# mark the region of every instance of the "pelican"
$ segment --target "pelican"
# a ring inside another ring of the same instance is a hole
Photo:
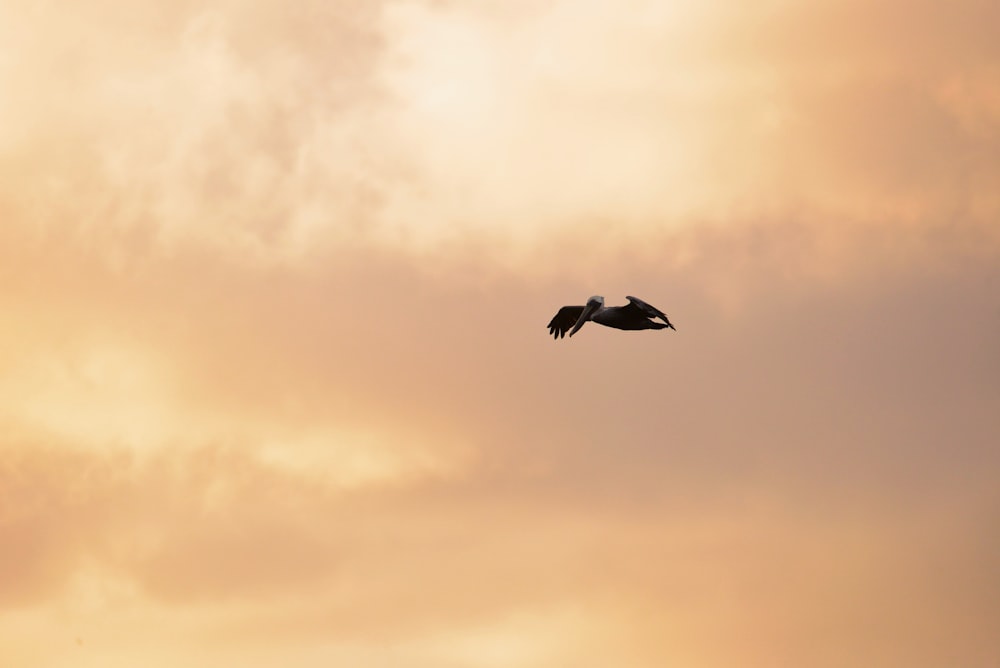
[[[568,331],[570,338],[589,320],[605,326],[623,330],[634,330],[675,328],[664,313],[638,298],[627,296],[628,304],[623,306],[605,307],[603,296],[592,296],[584,306],[563,306],[548,324],[550,334],[556,339],[563,338]],[[654,318],[661,318],[663,322],[656,322]]]

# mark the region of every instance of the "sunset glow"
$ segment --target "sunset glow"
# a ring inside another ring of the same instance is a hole
[[[980,2],[688,2],[551,2],[104,0],[83,3],[14,1],[0,5],[0,594],[0,664],[17,668],[356,666],[360,668],[993,667],[1000,665],[1000,57],[1000,5]],[[613,305],[634,294],[665,310],[678,331],[622,332],[589,324],[571,339],[553,341],[544,327],[557,310],[598,293]]]

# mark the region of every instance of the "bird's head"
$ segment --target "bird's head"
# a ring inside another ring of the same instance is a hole
[[[602,296],[592,296],[587,302],[583,311],[571,330],[570,329],[569,336],[571,337],[591,318],[595,311],[603,307],[604,301]]]

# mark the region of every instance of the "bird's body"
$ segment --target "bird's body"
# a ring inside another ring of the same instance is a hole
[[[627,297],[629,303],[623,306],[605,307],[603,297],[595,296],[590,298],[585,306],[563,306],[548,324],[549,331],[556,339],[564,337],[568,331],[571,337],[589,320],[605,326],[623,330],[636,330],[674,328],[664,313],[643,301],[631,296]],[[655,320],[660,318],[663,322]]]

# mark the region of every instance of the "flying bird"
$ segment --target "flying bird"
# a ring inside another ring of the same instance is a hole
[[[631,296],[627,297],[629,304],[622,306],[605,307],[603,296],[592,296],[585,306],[563,306],[548,324],[549,332],[555,339],[563,338],[568,332],[571,337],[589,320],[605,326],[623,330],[663,329],[667,328],[676,329],[664,313],[640,299]],[[655,318],[660,318],[664,322],[657,322]]]

